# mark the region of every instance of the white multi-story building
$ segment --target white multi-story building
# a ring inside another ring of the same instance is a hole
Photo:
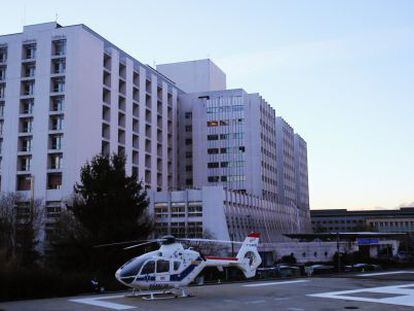
[[[135,175],[150,189],[167,191],[176,188],[177,182],[177,96],[180,91],[173,82],[150,67],[141,63],[84,25],[62,27],[56,23],[47,23],[24,27],[23,33],[0,36],[0,95],[1,191],[19,192],[27,197],[32,194],[46,202],[47,211],[56,212],[62,200],[71,194],[75,183],[79,180],[81,166],[98,153],[122,152],[127,156],[126,173]]]
[[[241,89],[213,91],[180,95],[179,124],[179,158],[182,159],[179,164],[179,184],[182,188],[189,187],[199,188],[206,186],[222,185],[229,189],[262,197],[268,199],[276,199],[276,173],[275,112],[259,94],[249,94]]]
[[[295,167],[294,144],[294,130],[282,117],[276,117],[276,143],[277,155],[276,159],[278,171],[278,202],[291,205],[296,205],[296,191],[297,193],[296,184]]]
[[[253,215],[263,207],[271,206],[273,213],[267,214],[268,220],[276,225],[277,230],[272,231],[270,226],[261,227],[264,233],[278,239],[276,232],[298,231],[306,232],[310,230],[309,212],[306,208],[301,210],[297,204],[296,177],[294,141],[294,130],[281,118],[276,118],[275,110],[257,93],[249,94],[242,89],[225,89],[225,82],[221,73],[211,61],[201,60],[199,65],[196,61],[162,65],[157,67],[162,73],[178,83],[181,88],[189,90],[203,90],[205,91],[180,94],[178,116],[178,150],[179,154],[178,173],[178,184],[181,190],[191,187],[204,190],[206,186],[221,187],[232,193],[240,193],[248,197],[261,198],[258,209],[248,204],[246,208]],[[245,233],[241,228],[233,230],[231,221],[227,221],[227,231],[238,238]],[[301,150],[301,163],[306,162],[306,144]],[[183,73],[193,73],[194,80],[182,79]],[[307,185],[307,163],[302,169],[300,177],[306,172],[306,187]],[[288,229],[278,225],[281,220],[291,227]],[[202,70],[210,79],[198,79],[197,76],[203,76]],[[291,216],[290,221],[283,217],[281,211]],[[210,204],[206,201],[203,211],[210,208]],[[218,82],[221,81],[221,90],[217,90]],[[220,203],[225,214],[229,211]],[[216,233],[225,230],[219,229],[216,225]],[[208,228],[208,221],[204,227]],[[257,215],[262,215],[260,211]]]
[[[305,211],[309,211],[309,197],[308,174],[307,147],[306,141],[298,134],[295,133],[294,140],[294,153],[295,163],[296,201],[296,206]]]
[[[224,208],[223,228],[206,226],[242,239],[249,229],[263,230],[268,237],[282,231],[301,231],[308,215],[290,201],[307,203],[307,179],[306,142],[298,140],[298,159],[290,166],[301,165],[300,173],[292,177],[293,185],[302,184],[301,194],[281,192],[278,182],[279,163],[277,159],[277,123],[274,109],[257,93],[250,94],[241,89],[226,90],[226,75],[210,60],[205,60],[159,65],[157,71],[135,59],[84,25],[62,26],[54,22],[23,27],[23,33],[0,36],[0,191],[17,192],[27,199],[31,196],[45,200],[47,216],[52,219],[60,210],[63,201],[72,194],[74,184],[78,181],[82,165],[99,153],[107,154],[123,152],[126,156],[126,173],[137,177],[147,188],[160,194],[152,194],[154,202],[166,195],[173,196],[175,189],[198,188],[203,197],[227,198],[214,209],[209,201],[201,208],[208,216],[218,208]],[[187,229],[188,217],[181,213],[183,220],[173,222],[183,224]],[[293,138],[288,151],[293,157]],[[169,233],[174,227],[170,221]]]
[[[199,189],[190,189],[168,192],[150,192],[150,207],[155,216],[156,222],[156,235],[172,234],[179,237],[201,237],[206,233],[210,234],[215,238],[225,240],[242,240],[253,231],[262,232],[261,241],[265,243],[284,240],[282,233],[297,233],[300,223],[299,215],[295,206],[287,206],[249,194],[234,191],[221,186],[206,186]]]

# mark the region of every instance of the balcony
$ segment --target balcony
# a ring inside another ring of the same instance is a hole
[[[61,77],[57,78],[52,78],[51,81],[51,92],[54,93],[63,93],[65,90],[65,78]]]
[[[33,61],[36,57],[36,44],[34,43],[30,44],[27,44],[23,45],[22,56],[22,60],[25,61]]]
[[[7,61],[7,47],[3,46],[1,47],[0,48],[0,64],[5,64]]]
[[[53,59],[51,65],[51,74],[54,75],[60,75],[65,74],[66,70],[66,60],[64,59]]]
[[[65,55],[66,53],[66,40],[64,39],[61,39],[57,40],[53,40],[52,43],[52,50],[51,52],[52,56],[56,56],[60,57]]]
[[[52,96],[50,99],[50,112],[59,113],[59,112],[63,112],[64,108],[64,96]]]
[[[33,62],[22,63],[21,75],[22,79],[34,78],[36,71],[36,64],[37,63]]]
[[[23,81],[21,84],[21,96],[33,96],[34,94],[35,84],[34,80],[29,80],[31,81]]]
[[[0,81],[5,81],[6,79],[6,66],[0,66]]]
[[[55,189],[53,190],[61,189],[62,187],[62,173],[48,173],[47,176],[47,189]]]

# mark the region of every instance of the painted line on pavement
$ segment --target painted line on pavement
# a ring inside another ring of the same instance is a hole
[[[77,299],[70,299],[69,301],[77,303],[85,304],[100,307],[116,310],[122,310],[137,309],[135,308],[137,307],[128,305],[110,302],[104,301],[102,300],[123,298],[126,296],[124,295],[112,295],[108,296],[95,296]]]
[[[387,275],[398,274],[402,274],[406,273],[409,274],[413,274],[414,272],[414,271],[405,271],[401,270],[399,271],[383,272],[373,273],[369,273],[359,274],[356,276],[364,276],[362,277],[369,276],[376,276]]]
[[[248,287],[258,287],[267,286],[280,285],[289,284],[300,283],[309,282],[309,280],[297,280],[293,281],[288,281],[270,282],[259,283],[243,285],[241,286]]]
[[[347,300],[354,301],[367,302],[396,305],[414,307],[414,283],[410,283],[412,284],[408,284],[391,286],[367,288],[362,288],[354,290],[347,290],[343,291],[329,292],[313,294],[306,295],[310,297],[326,298]],[[376,293],[388,295],[393,295],[393,297],[375,298],[363,297],[364,293],[366,293],[368,297],[370,293]],[[354,294],[358,294],[360,296],[351,296]]]

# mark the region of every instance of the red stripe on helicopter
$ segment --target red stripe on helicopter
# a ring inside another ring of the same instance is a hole
[[[252,232],[254,233],[250,233],[248,236],[248,237],[255,238],[260,238],[260,233],[258,232]]]
[[[215,260],[221,260],[236,261],[238,260],[238,258],[232,257],[223,257],[209,256],[205,256],[206,259]]]

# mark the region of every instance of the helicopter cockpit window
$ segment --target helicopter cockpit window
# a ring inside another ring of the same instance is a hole
[[[179,270],[181,262],[179,261],[174,261],[173,265],[174,271],[175,271]]]
[[[135,277],[138,273],[144,263],[147,259],[148,258],[142,257],[138,257],[130,260],[121,267],[120,277],[122,278],[127,277]]]
[[[147,262],[146,262],[141,271],[141,274],[151,274],[155,272],[155,261],[149,261]]]
[[[157,263],[157,273],[162,273],[169,272],[169,270],[170,262],[166,260],[158,260]]]

